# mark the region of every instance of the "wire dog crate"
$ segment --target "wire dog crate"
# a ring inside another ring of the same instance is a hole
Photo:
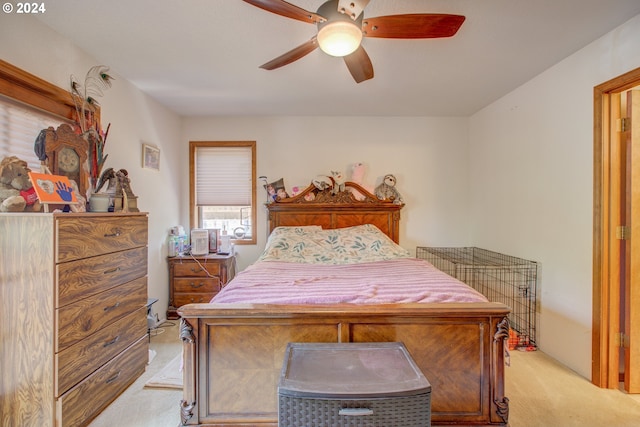
[[[475,247],[416,247],[416,257],[427,260],[437,268],[469,285],[487,297],[490,301],[502,303],[512,308],[509,317],[511,328],[518,333],[518,341],[517,346],[536,346],[536,339],[537,263],[535,262]]]

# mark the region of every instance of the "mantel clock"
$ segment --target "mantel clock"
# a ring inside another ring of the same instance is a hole
[[[88,143],[82,136],[77,134],[69,124],[61,124],[56,131],[52,126],[46,130],[45,147],[46,157],[45,164],[54,175],[63,175],[74,181],[78,185],[79,196],[86,198],[90,182],[88,168]]]

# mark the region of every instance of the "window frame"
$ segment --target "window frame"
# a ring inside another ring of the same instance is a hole
[[[62,123],[77,123],[77,111],[74,99],[70,92],[0,59],[0,95],[37,112],[38,110],[59,118]],[[101,109],[97,105],[92,113],[96,124],[100,124]]]
[[[61,117],[75,122],[77,119],[77,113],[73,98],[69,92],[21,69],[5,61],[0,59],[0,94],[35,108],[40,109]],[[93,114],[99,124],[100,114],[99,106]]]
[[[198,228],[199,224],[198,217],[198,208],[195,202],[195,175],[196,169],[195,156],[197,148],[236,147],[250,147],[252,160],[251,172],[252,182],[251,207],[251,221],[253,230],[251,239],[231,239],[234,244],[243,245],[255,245],[257,242],[257,209],[256,180],[256,141],[189,141],[189,206],[190,228]]]

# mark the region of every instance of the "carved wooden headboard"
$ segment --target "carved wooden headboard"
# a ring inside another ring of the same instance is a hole
[[[390,237],[394,242],[399,243],[399,229],[400,211],[404,205],[385,200],[380,200],[361,186],[352,182],[345,182],[345,190],[332,194],[331,189],[320,191],[312,184],[299,194],[291,198],[279,199],[266,205],[269,212],[269,232],[279,226],[294,226],[319,225],[326,229],[341,228],[366,224],[373,224]],[[352,193],[351,188],[362,194],[362,200],[357,200]]]

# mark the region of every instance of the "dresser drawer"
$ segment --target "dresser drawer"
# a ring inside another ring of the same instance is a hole
[[[193,277],[197,277],[218,276],[220,273],[220,264],[216,262],[208,263],[205,261],[201,261],[200,264],[191,261],[174,263],[174,277],[186,276]]]
[[[85,425],[98,414],[144,372],[148,358],[148,342],[145,336],[90,376],[84,381],[60,397],[56,402],[57,426],[71,427]]]
[[[196,303],[208,303],[212,299],[216,292],[212,293],[174,293],[174,303],[177,308],[187,304]]]
[[[60,307],[130,281],[143,276],[147,275],[147,247],[141,247],[111,254],[97,256],[60,264],[56,268],[57,297],[56,307]]]
[[[148,330],[146,315],[146,308],[142,307],[138,310],[108,326],[76,344],[67,348],[56,355],[56,362],[58,369],[55,396],[59,396],[78,383],[102,365],[147,334]]]
[[[92,334],[110,324],[145,306],[147,299],[147,277],[143,277],[133,281],[108,290],[77,302],[63,307],[56,310],[58,334],[55,351],[58,352]]]
[[[62,262],[85,258],[148,245],[147,215],[114,215],[112,216],[89,216],[85,217],[75,216],[66,218],[62,216],[56,218],[56,235],[57,245],[56,262]]]
[[[201,292],[205,293],[218,292],[220,291],[220,279],[216,277],[212,278],[175,278],[173,282],[174,292],[178,293]]]

